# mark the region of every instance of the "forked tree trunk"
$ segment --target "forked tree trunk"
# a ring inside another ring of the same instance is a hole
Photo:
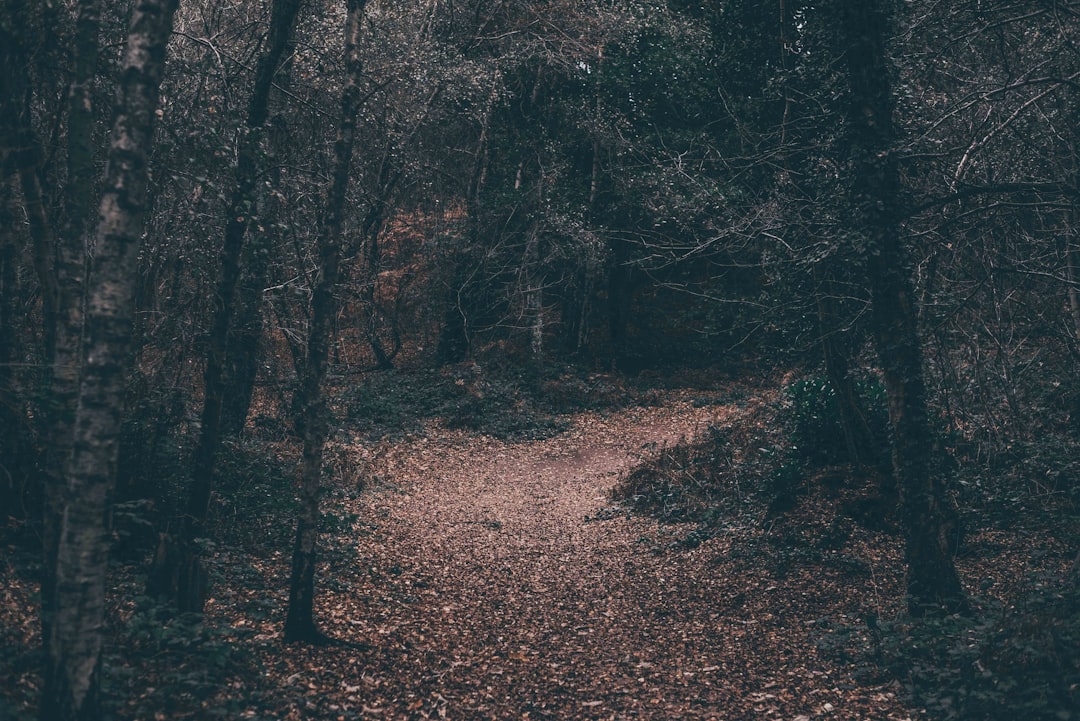
[[[302,371],[297,426],[303,445],[299,476],[301,506],[298,517],[291,571],[290,595],[284,630],[285,641],[317,643],[326,640],[314,621],[314,584],[319,528],[320,473],[327,430],[326,412],[322,386],[326,375],[333,322],[337,309],[334,292],[339,273],[344,215],[356,132],[356,120],[360,103],[361,63],[359,41],[365,0],[347,0],[345,40],[346,82],[341,101],[341,116],[335,143],[332,182],[326,200],[325,220],[318,236],[319,269],[313,293],[306,362]]]
[[[46,569],[54,581],[54,618],[49,630],[41,712],[43,721],[100,719],[101,652],[104,630],[105,583],[108,549],[106,530],[107,499],[115,476],[126,364],[130,350],[139,245],[145,226],[149,158],[160,85],[164,70],[167,44],[178,0],[139,0],[135,3],[122,62],[107,165],[95,238],[95,270],[88,297],[86,317],[86,335],[71,458],[68,463],[62,508],[58,517],[55,568]]]
[[[245,246],[241,262],[243,269],[238,283],[235,318],[231,325],[224,370],[226,387],[222,409],[221,432],[225,437],[238,437],[243,432],[251,407],[258,374],[264,324],[264,290],[269,282],[272,252],[280,236],[279,227],[287,202],[282,192],[286,171],[283,166],[290,147],[288,126],[281,100],[290,88],[296,43],[294,19],[292,30],[281,56],[274,84],[281,94],[270,93],[279,98],[267,122],[265,145],[268,185],[262,192],[258,232],[252,234]]]
[[[158,553],[151,578],[159,585],[176,579],[175,598],[180,611],[202,613],[206,595],[207,577],[202,565],[197,540],[204,536],[213,487],[217,454],[220,446],[222,410],[227,391],[225,372],[227,346],[237,284],[241,273],[240,261],[245,237],[256,215],[257,195],[258,157],[263,128],[268,116],[270,94],[274,77],[290,38],[301,0],[276,0],[273,5],[268,49],[259,62],[245,126],[241,131],[234,187],[227,213],[204,380],[204,395],[199,442],[193,457],[187,508],[181,526],[178,551]],[[175,572],[157,566],[158,561],[178,563]],[[154,588],[155,595],[161,595],[164,589]]]
[[[851,103],[848,117],[852,175],[852,199],[856,229],[865,236],[866,271],[871,288],[872,320],[888,397],[893,445],[893,463],[901,497],[901,513],[906,535],[907,589],[909,610],[913,615],[966,610],[967,601],[954,566],[947,535],[950,525],[944,490],[930,470],[932,444],[923,371],[923,357],[909,271],[901,238],[900,177],[894,153],[893,98],[888,71],[885,46],[889,23],[879,0],[839,0],[842,18],[839,47],[844,48]]]

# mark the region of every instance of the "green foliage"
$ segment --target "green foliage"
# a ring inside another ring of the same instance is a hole
[[[467,363],[446,367],[437,371],[371,373],[349,396],[345,408],[345,419],[351,426],[375,437],[421,431],[426,420],[440,418],[447,427],[465,429],[507,440],[524,440],[545,438],[564,432],[568,426],[563,414],[589,409],[618,407],[631,401],[634,397],[614,378],[600,374],[585,375],[570,368],[554,367],[548,369]]]
[[[793,461],[812,467],[820,467],[849,462],[841,424],[839,403],[832,385],[823,375],[814,375],[793,383],[785,389],[779,421],[787,431]],[[866,376],[855,381],[856,392],[866,413],[871,430],[876,438],[887,439],[888,418],[887,401],[884,386],[876,376]]]
[[[783,455],[775,450],[779,442],[773,416],[776,410],[768,405],[750,408],[744,416],[723,425],[711,426],[705,435],[689,441],[684,439],[674,445],[658,448],[622,477],[612,492],[613,498],[630,504],[634,509],[649,513],[666,522],[694,521],[702,524],[702,534],[707,535],[707,528],[755,509],[769,478],[776,473]]]
[[[697,521],[708,527],[739,513],[757,503],[770,503],[773,511],[792,505],[805,486],[808,475],[822,468],[848,463],[835,395],[824,376],[813,376],[790,383],[777,401],[749,409],[744,416],[725,425],[711,428],[708,435],[659,449],[625,476],[613,492],[616,498],[667,521]],[[852,496],[868,495],[867,499],[853,498],[843,504],[846,513],[864,525],[875,523],[876,507],[864,513],[859,510],[878,492],[871,476],[842,474]],[[875,432],[885,437],[887,414],[884,387],[872,376],[857,382],[857,390],[867,407]],[[856,487],[856,478],[866,487]]]
[[[547,409],[540,394],[536,392],[536,379],[525,375],[492,375],[477,373],[471,381],[458,386],[462,391],[456,401],[445,409],[444,422],[450,427],[468,429],[505,440],[530,440],[551,437],[568,429],[568,422],[554,415]]]
[[[225,692],[230,680],[239,675],[255,675],[255,660],[245,642],[251,634],[240,629],[217,627],[197,614],[176,614],[173,609],[158,605],[146,598],[136,598],[134,610],[126,621],[121,648],[106,649],[108,659],[105,686],[107,695],[128,702],[121,715],[133,718],[151,718],[162,711],[171,716],[180,716],[200,711],[208,699],[215,698],[214,707],[219,702],[241,704],[245,699],[229,701]],[[151,688],[144,687],[147,677],[156,681]]]
[[[289,547],[297,510],[293,476],[296,459],[276,448],[253,442],[238,441],[226,444],[219,455],[216,477],[218,502],[211,505],[210,527],[219,529],[215,535],[222,544],[251,548],[276,548]]]

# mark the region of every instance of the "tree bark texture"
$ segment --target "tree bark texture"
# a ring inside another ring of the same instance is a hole
[[[372,203],[361,225],[360,235],[365,263],[360,296],[363,314],[364,333],[373,355],[376,370],[391,370],[393,366],[392,353],[387,352],[378,334],[379,319],[383,312],[377,305],[377,285],[382,263],[380,237],[385,224],[386,212],[400,173],[392,173],[392,162],[393,146],[387,146],[380,162],[378,180],[379,193]]]
[[[268,48],[258,64],[253,92],[249,102],[245,127],[241,130],[234,187],[227,212],[204,380],[204,395],[199,442],[193,457],[187,509],[181,525],[180,553],[165,556],[178,559],[176,599],[179,610],[187,612],[202,612],[205,600],[206,578],[196,540],[204,536],[212,492],[217,453],[220,446],[222,411],[227,392],[225,369],[236,288],[241,274],[241,260],[244,241],[256,214],[260,143],[269,111],[269,101],[274,77],[290,39],[301,0],[278,0],[273,4]],[[151,577],[172,579],[173,573],[162,573],[159,568]]]
[[[907,588],[909,612],[917,615],[929,612],[965,610],[967,603],[950,553],[948,512],[944,490],[929,468],[932,444],[923,371],[923,359],[909,270],[901,238],[901,180],[892,148],[894,139],[893,100],[886,54],[886,41],[889,24],[880,1],[841,0],[841,46],[845,51],[845,67],[850,88],[848,126],[854,223],[863,236],[867,275],[871,287],[872,319],[888,397],[893,446],[893,463],[901,497],[901,514],[906,536]]]
[[[135,3],[121,64],[108,158],[95,237],[94,274],[87,301],[86,333],[73,442],[58,521],[55,567],[47,570],[54,582],[55,611],[48,638],[41,719],[45,720],[100,719],[101,651],[104,631],[105,583],[108,549],[106,530],[107,504],[116,469],[126,362],[130,348],[140,239],[144,231],[148,178],[148,161],[168,41],[178,0],[139,0]]]
[[[350,177],[360,99],[361,65],[359,42],[365,0],[348,0],[345,37],[346,82],[341,101],[341,114],[334,150],[334,165],[331,184],[326,201],[325,219],[318,237],[319,267],[311,302],[312,307],[307,348],[307,358],[301,378],[298,427],[303,446],[299,475],[301,505],[297,524],[291,573],[290,595],[284,631],[285,641],[318,642],[324,639],[314,620],[314,583],[319,527],[320,474],[327,429],[326,413],[322,387],[326,375],[334,318],[338,309],[334,293],[339,273],[346,197]]]
[[[21,415],[14,369],[17,345],[16,320],[16,301],[19,296],[17,261],[20,249],[19,237],[16,232],[15,191],[12,180],[0,174],[0,506],[5,509],[4,514],[15,517],[23,515],[23,500],[27,478],[24,468],[27,460],[25,456],[24,419]],[[5,520],[0,515],[0,524]]]
[[[96,113],[92,100],[92,84],[98,67],[101,0],[80,0],[77,10],[73,78],[68,90],[67,177],[64,189],[64,218],[55,245],[51,285],[55,316],[49,341],[51,372],[47,403],[49,439],[46,463],[46,480],[44,538],[45,568],[53,568],[59,539],[54,521],[59,517],[66,465],[71,456],[78,395],[83,326],[86,261],[96,193],[94,137]],[[53,610],[53,590],[46,581],[42,587],[42,639],[48,639]]]
[[[221,432],[225,437],[238,437],[243,432],[250,409],[259,372],[259,362],[264,323],[264,290],[269,283],[271,258],[276,243],[280,238],[279,225],[287,202],[281,190],[286,189],[284,163],[289,154],[290,132],[286,115],[280,108],[273,112],[266,123],[268,130],[264,141],[269,191],[263,190],[258,230],[244,245],[241,276],[238,282],[235,317],[229,330],[225,364],[226,399],[222,407]],[[274,86],[284,91],[291,85],[292,61],[295,49],[295,20],[294,26],[280,59]]]

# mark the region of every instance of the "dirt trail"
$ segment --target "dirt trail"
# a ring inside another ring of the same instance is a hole
[[[303,715],[384,718],[517,719],[577,719],[906,718],[906,713],[886,689],[866,689],[852,705],[850,671],[817,659],[812,638],[814,617],[793,620],[776,610],[791,600],[760,566],[728,563],[732,540],[718,537],[692,551],[674,551],[666,547],[685,528],[661,527],[651,520],[600,511],[612,505],[606,494],[619,475],[647,450],[698,432],[736,409],[722,406],[695,407],[687,398],[672,398],[666,406],[578,416],[569,432],[547,440],[514,444],[444,430],[395,444],[369,463],[382,482],[350,503],[369,533],[359,541],[359,578],[339,567],[339,588],[330,582],[325,604],[333,632],[373,645],[370,652],[332,660],[333,673],[344,674],[338,696],[310,702]],[[307,667],[329,660],[313,651]],[[822,599],[802,598],[811,611]]]

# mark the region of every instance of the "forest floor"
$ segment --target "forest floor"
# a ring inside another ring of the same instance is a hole
[[[745,542],[765,534],[756,517],[693,550],[679,550],[678,541],[692,527],[633,516],[613,506],[609,493],[621,475],[661,447],[747,412],[738,404],[710,405],[698,393],[670,392],[651,406],[574,415],[569,430],[548,439],[514,443],[438,427],[375,448],[338,442],[337,453],[356,454],[355,463],[339,462],[360,478],[376,479],[365,492],[340,501],[356,540],[356,557],[332,564],[320,603],[328,632],[371,648],[295,650],[268,658],[267,674],[283,685],[306,690],[285,717],[347,718],[568,719],[908,718],[891,685],[860,682],[857,665],[819,656],[817,644],[832,622],[858,618],[869,604],[900,599],[898,549],[863,548],[863,561],[875,571],[852,585],[847,568],[803,568],[779,580]],[[225,607],[243,607],[236,599],[220,599]],[[284,577],[270,584],[283,589]]]
[[[448,719],[911,719],[922,715],[901,701],[900,685],[867,662],[880,652],[875,620],[899,614],[902,596],[902,555],[898,537],[855,527],[829,542],[834,525],[827,509],[810,502],[795,521],[765,522],[764,507],[748,503],[746,513],[726,519],[703,542],[684,543],[695,525],[662,523],[616,505],[610,494],[618,479],[662,447],[750,416],[765,396],[733,402],[722,392],[668,390],[647,405],[568,415],[566,431],[545,439],[509,442],[431,422],[421,430],[376,442],[339,430],[329,451],[337,474],[325,500],[328,523],[317,610],[325,631],[345,644],[324,647],[281,646],[280,629],[288,571],[287,549],[252,557],[235,548],[220,551],[205,622],[187,627],[138,606],[138,576],[117,566],[117,604],[111,616],[110,692],[119,718]],[[6,646],[34,647],[34,589],[8,562],[0,571]],[[1026,543],[1009,543],[963,566],[966,579],[1006,576],[1030,554]],[[29,662],[4,668],[24,691],[3,690],[14,718],[29,714],[37,679]]]

